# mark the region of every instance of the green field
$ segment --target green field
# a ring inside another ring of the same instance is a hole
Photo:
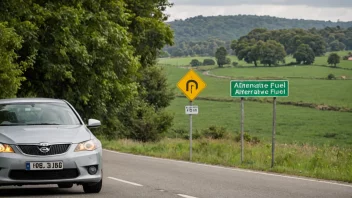
[[[337,77],[344,75],[348,78],[352,76],[352,70],[337,68],[313,66],[261,67],[229,67],[220,69],[213,66],[213,68],[207,66],[211,74],[228,77],[249,79],[254,78],[288,78],[290,85],[290,93],[289,97],[277,98],[278,102],[284,102],[307,103],[315,105],[326,105],[348,109],[352,109],[352,80],[327,80],[319,78],[326,78],[328,74],[332,73]],[[278,105],[277,140],[282,143],[292,143],[296,142],[322,145],[323,144],[347,146],[352,146],[352,112],[323,111],[312,108],[289,105]],[[212,125],[225,127],[229,132],[234,133],[238,132],[240,128],[239,123],[240,115],[238,99],[231,102],[227,101],[232,99],[229,92],[230,79],[212,77],[204,75],[202,71],[196,71],[207,84],[206,88],[193,103],[200,106],[200,114],[194,117],[194,130],[200,131]],[[258,137],[264,141],[269,141],[271,136],[272,104],[259,102],[245,101],[245,108],[246,119],[245,126],[245,131],[254,136]],[[163,66],[168,77],[168,83],[175,88],[178,81],[187,73],[188,69],[183,67],[172,66],[177,64],[185,66],[193,58],[181,58],[177,59],[163,59],[160,61],[168,65]],[[184,112],[184,107],[189,102],[184,98],[176,98],[168,109],[168,111],[174,113],[175,117],[173,129],[169,131],[169,136],[176,136],[175,130],[179,129],[188,130],[189,123],[188,118]],[[177,95],[183,95],[177,88],[176,90]],[[345,67],[352,67],[352,62],[348,62],[349,64]]]
[[[290,97],[278,98],[278,101],[285,101],[302,102],[317,104],[335,106],[339,107],[352,108],[352,92],[350,91],[352,87],[352,80],[322,80],[300,79],[289,79],[290,87]],[[206,76],[199,72],[198,73],[207,84],[207,88],[199,94],[200,97],[207,97],[225,99],[230,99],[230,79],[222,79]],[[164,66],[168,79],[168,83],[172,86],[176,87],[176,83],[181,79],[181,77],[187,73],[187,69],[170,66]],[[245,70],[253,70],[254,73],[259,68],[250,69],[244,68],[229,68],[228,71]],[[224,69],[212,70],[211,73],[226,69],[225,67]],[[276,69],[278,68],[267,68],[267,70]],[[296,69],[304,69],[304,67],[299,67]],[[177,94],[182,94],[178,89]],[[291,69],[285,67],[281,69]],[[326,68],[320,67],[318,67],[324,69]]]
[[[277,105],[277,141],[281,143],[293,143],[297,142],[301,143],[337,145],[344,146],[352,146],[352,113],[346,112],[320,111],[314,109],[283,105]],[[236,133],[240,131],[240,102],[223,102],[211,101],[195,100],[194,105],[199,105],[199,114],[192,117],[194,129],[200,131],[213,125],[225,127],[229,132]],[[245,131],[252,135],[258,137],[264,141],[270,141],[272,130],[272,104],[245,101]],[[168,108],[168,111],[173,113],[175,117],[173,129],[189,129],[189,116],[185,115],[184,106],[189,104],[188,100],[184,98],[176,98]],[[176,135],[170,132],[171,136]]]

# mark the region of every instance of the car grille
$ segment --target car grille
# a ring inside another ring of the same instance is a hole
[[[46,147],[50,149],[48,152],[43,152],[39,149],[43,147],[44,146],[34,145],[18,145],[18,147],[24,154],[31,155],[45,156],[52,155],[56,155],[66,153],[71,144],[54,144],[56,145],[51,145]]]
[[[16,170],[11,170],[9,176],[11,179],[18,180],[47,180],[66,179],[70,179],[75,178],[79,176],[79,173],[77,169],[64,169],[62,170],[40,170],[36,171]]]

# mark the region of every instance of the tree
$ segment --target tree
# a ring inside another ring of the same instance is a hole
[[[201,64],[201,62],[197,59],[192,59],[192,62],[191,60],[190,64],[192,67],[200,66]]]
[[[239,60],[244,60],[248,63],[254,63],[255,66],[257,66],[257,61],[259,60],[260,54],[260,50],[262,46],[263,42],[264,41],[260,41],[258,42],[253,39],[249,40],[245,39],[243,39],[234,46],[231,47],[235,47],[235,52]]]
[[[22,40],[20,36],[16,34],[13,28],[8,28],[6,23],[0,23],[0,81],[0,98],[10,98],[15,97],[18,89],[19,89],[21,83],[25,78],[21,76],[25,68],[21,67],[19,63],[17,63],[17,55],[15,51],[21,48]]]
[[[203,65],[215,65],[215,61],[212,59],[204,59],[203,61]]]
[[[12,58],[14,72],[22,78],[27,80],[21,82],[21,89],[16,90],[19,97],[39,97],[64,98],[74,105],[85,121],[92,117],[102,120],[103,126],[101,130],[110,137],[116,137],[122,134],[132,138],[144,133],[164,133],[170,125],[171,116],[163,111],[173,97],[168,88],[163,72],[155,67],[157,56],[164,45],[173,45],[171,28],[165,23],[168,17],[164,14],[165,8],[172,5],[166,0],[154,0],[137,2],[129,0],[114,0],[98,1],[88,0],[66,1],[48,1],[34,0],[30,1],[12,0],[1,0],[0,5],[0,21],[8,21],[8,27],[14,29],[13,42],[17,40],[16,33],[23,41],[21,47],[13,46],[7,49],[15,51],[17,59]],[[21,75],[16,65],[26,68]],[[153,140],[158,134],[147,136],[146,140]],[[136,108],[129,108],[130,101],[134,103]],[[0,93],[5,92],[0,84]],[[142,125],[146,126],[142,130],[137,129]],[[146,114],[139,113],[145,110]],[[146,121],[143,125],[140,121]]]
[[[218,48],[215,54],[215,57],[217,61],[218,66],[221,67],[227,63],[226,61],[227,51],[224,47],[219,47],[221,48]]]
[[[304,64],[310,64],[314,63],[315,57],[315,55],[313,51],[309,46],[310,45],[305,44],[301,44],[297,49],[293,57],[295,58],[297,63],[299,64],[303,63]]]
[[[273,40],[268,40],[268,41],[264,43],[263,47],[261,48],[260,59],[263,64],[271,66],[271,65],[275,65],[279,62],[285,62],[286,53],[283,45]]]
[[[340,56],[336,53],[331,53],[328,58],[328,64],[333,65],[334,65],[335,68],[337,64],[340,63]]]

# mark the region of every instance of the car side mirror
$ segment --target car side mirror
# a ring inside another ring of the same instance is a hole
[[[90,119],[89,118],[87,127],[91,128],[95,128],[101,126],[101,122],[98,120],[94,119]]]

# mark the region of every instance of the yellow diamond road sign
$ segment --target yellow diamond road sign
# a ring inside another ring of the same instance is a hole
[[[190,101],[193,101],[198,95],[206,86],[206,83],[198,76],[196,72],[195,72],[191,69],[177,84],[178,87]]]

